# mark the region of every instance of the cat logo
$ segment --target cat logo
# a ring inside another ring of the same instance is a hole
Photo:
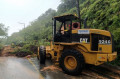
[[[87,43],[88,42],[88,38],[80,38],[80,43]]]

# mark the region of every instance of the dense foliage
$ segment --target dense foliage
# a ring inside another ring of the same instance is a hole
[[[7,36],[7,32],[8,28],[6,28],[4,24],[0,23],[0,51],[1,51],[3,47],[3,43],[4,45],[6,41],[5,41]]]
[[[91,28],[101,29],[108,30],[114,35],[115,47],[115,48],[119,53],[120,51],[120,18],[120,8],[119,3],[120,5],[120,0],[80,0],[80,4],[81,14],[82,19],[88,18],[88,27]],[[29,25],[29,26],[17,33],[12,34],[12,36],[8,37],[7,43],[10,44],[13,42],[18,43],[24,42],[37,44],[37,45],[43,44],[45,40],[45,38],[52,39],[52,17],[55,16],[65,14],[76,14],[76,4],[75,0],[61,0],[61,4],[58,6],[58,10],[56,11],[52,9],[47,10],[45,13],[40,16]],[[36,42],[37,39],[37,43]]]
[[[4,24],[1,24],[0,22],[0,36],[7,36],[7,32],[8,28],[5,28]]]

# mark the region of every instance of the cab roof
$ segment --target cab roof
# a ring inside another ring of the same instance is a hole
[[[52,18],[55,19],[58,21],[62,22],[67,21],[80,19],[78,17],[72,14],[66,14],[68,15],[56,16]]]

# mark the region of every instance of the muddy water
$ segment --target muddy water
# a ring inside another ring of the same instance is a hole
[[[61,71],[57,70],[51,70],[39,71],[45,67],[51,66],[52,65],[50,61],[46,61],[46,64],[44,65],[40,65],[38,60],[37,59],[37,58],[26,59],[24,58],[8,57],[0,57],[0,79],[82,79],[80,78],[85,79],[89,79],[91,78],[84,75],[80,76],[72,76],[65,74]]]

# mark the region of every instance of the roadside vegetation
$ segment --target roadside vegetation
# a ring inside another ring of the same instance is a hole
[[[12,43],[11,47],[15,49],[14,52],[10,52],[11,54],[15,54],[15,56],[20,57],[25,57],[25,56],[37,54],[37,50],[38,46],[30,44],[22,43],[18,44],[14,44]]]
[[[0,23],[0,52],[1,52],[4,46],[4,44],[7,42],[5,41],[7,38],[7,32],[8,28],[6,28],[4,24]]]
[[[20,48],[22,49],[17,51],[22,51],[29,52],[31,54],[35,52],[31,51],[32,48],[30,48],[31,46],[32,45],[36,47],[44,44],[45,45],[49,45],[49,42],[46,42],[46,38],[48,38],[48,40],[51,40],[52,38],[52,17],[61,15],[66,14],[75,14],[77,13],[76,8],[75,0],[61,0],[61,4],[58,6],[57,11],[52,9],[48,9],[45,13],[41,15],[36,19],[30,23],[30,25],[18,32],[14,33],[10,36],[5,39],[6,40],[6,44],[12,44],[12,43],[17,44],[26,43]],[[119,7],[120,1],[118,0],[80,0],[81,18],[83,19],[87,18],[87,24],[89,28],[101,29],[110,31],[113,35],[114,37],[115,49],[118,53],[118,57],[116,61],[112,62],[112,64],[120,65],[118,62],[120,57],[119,53],[120,51],[120,5]]]

